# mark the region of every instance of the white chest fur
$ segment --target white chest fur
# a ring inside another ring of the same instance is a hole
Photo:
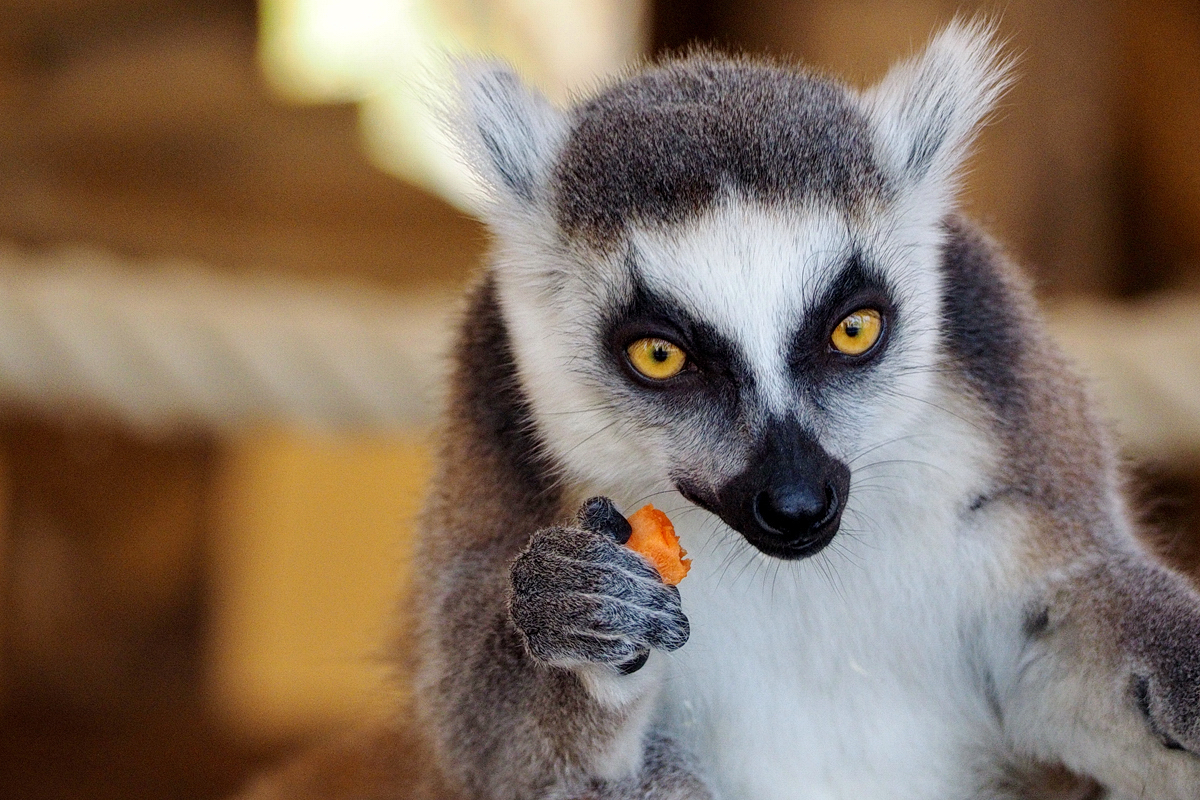
[[[984,573],[975,545],[962,539],[961,505],[929,501],[946,487],[925,486],[848,513],[838,539],[820,555],[801,563],[772,560],[750,549],[739,536],[700,511],[678,514],[677,527],[695,557],[693,571],[680,587],[693,630],[689,644],[669,658],[665,713],[676,734],[689,746],[722,798],[781,798],[868,800],[872,798],[936,800],[971,796],[990,743],[998,742],[998,724],[987,703],[984,672],[971,641],[971,610],[986,602]]]

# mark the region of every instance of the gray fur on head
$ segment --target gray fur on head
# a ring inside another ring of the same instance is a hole
[[[851,209],[925,181],[944,185],[956,173],[976,130],[1010,82],[1010,70],[988,24],[955,22],[942,31],[921,55],[894,68],[880,84],[861,95],[837,81],[807,69],[748,58],[732,59],[701,50],[619,80],[566,111],[558,110],[506,68],[493,62],[465,63],[459,70],[468,158],[501,205],[532,211],[534,206],[551,204],[559,226],[569,234],[583,233],[595,241],[611,241],[631,219],[671,222],[702,211],[726,190],[769,201],[830,201]]]

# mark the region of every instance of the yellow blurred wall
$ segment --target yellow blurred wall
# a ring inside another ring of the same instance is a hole
[[[220,716],[249,733],[264,735],[317,728],[380,712],[389,689],[384,657],[394,605],[406,590],[408,553],[430,466],[427,432],[413,431],[380,437],[325,435],[279,430],[238,437],[229,443],[218,481],[219,514],[212,547],[214,610],[209,662],[210,696]]]

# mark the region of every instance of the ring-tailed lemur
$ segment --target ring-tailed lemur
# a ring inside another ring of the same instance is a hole
[[[1184,578],[1155,561],[1135,539],[1109,437],[1033,310],[1029,289],[991,242],[953,212],[956,184],[969,142],[1009,78],[988,26],[955,23],[865,94],[799,68],[699,52],[633,73],[563,112],[497,65],[464,68],[465,139],[491,191],[495,254],[464,318],[440,465],[418,559],[416,717],[428,749],[420,780],[395,795],[494,798],[959,799],[1113,795],[1184,800],[1200,796],[1200,599]],[[620,542],[628,532],[621,515],[650,499],[670,513],[694,562],[677,592]],[[1054,764],[1106,787],[1048,780]]]

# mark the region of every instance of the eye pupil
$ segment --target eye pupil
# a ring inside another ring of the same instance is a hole
[[[670,356],[670,354],[667,349],[661,346],[656,346],[652,352],[652,358],[656,361],[660,363],[666,362]]]
[[[852,338],[860,335],[862,331],[862,326],[859,320],[855,319],[847,322],[844,329],[846,334]]]

